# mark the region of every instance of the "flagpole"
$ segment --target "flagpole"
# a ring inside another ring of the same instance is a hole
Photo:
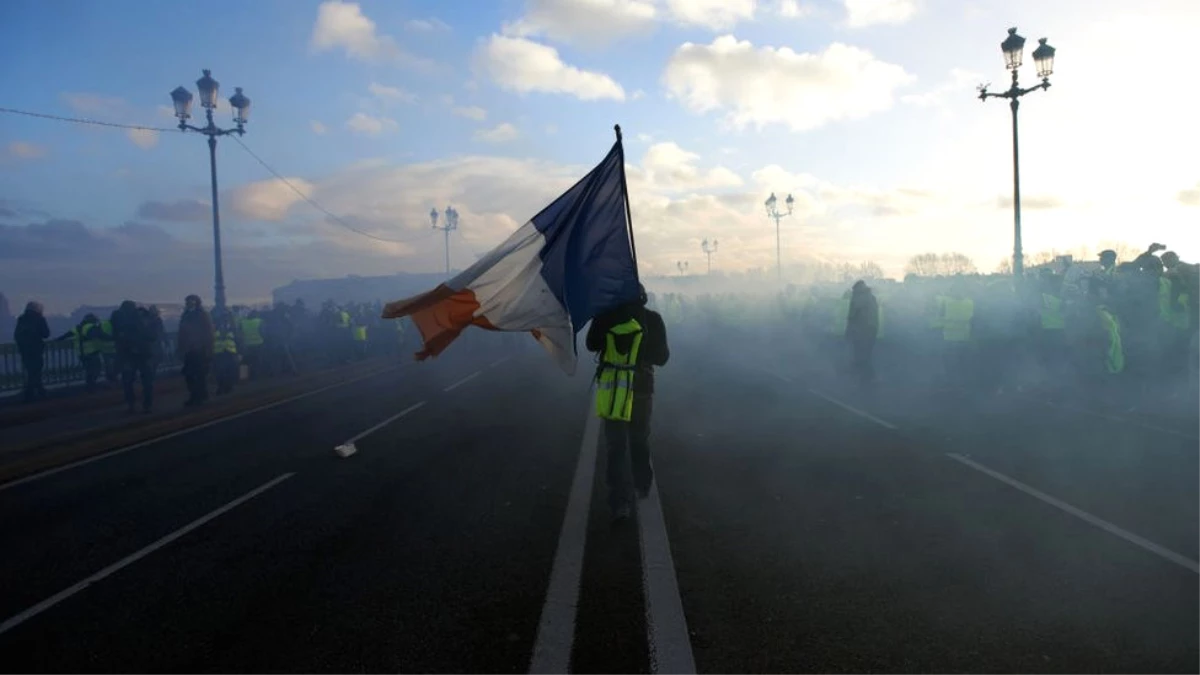
[[[614,128],[617,143],[620,153],[620,173],[622,194],[625,202],[625,207],[627,218],[627,230],[629,237],[631,248],[631,253],[635,266],[635,277],[639,277],[636,253],[636,246],[634,238],[629,196],[627,187],[622,132],[619,124],[615,124]]]

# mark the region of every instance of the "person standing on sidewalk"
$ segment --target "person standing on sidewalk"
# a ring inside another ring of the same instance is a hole
[[[183,374],[186,380],[190,396],[184,405],[192,406],[204,403],[208,398],[207,379],[214,348],[214,328],[210,316],[204,309],[199,296],[194,294],[185,298],[185,310],[181,316],[179,325],[177,351],[183,366]]]
[[[149,414],[152,410],[154,370],[156,366],[155,354],[161,337],[156,329],[157,324],[146,309],[137,307],[133,301],[125,300],[112,316],[113,330],[125,402],[129,413],[135,413],[134,382],[140,381],[142,388],[142,411]]]
[[[45,340],[50,337],[50,330],[44,315],[43,304],[31,300],[27,305],[23,314],[18,318],[14,332],[14,339],[20,355],[24,377],[24,401],[30,404],[35,398],[44,397],[46,393],[42,382],[44,363]]]
[[[642,286],[637,300],[598,316],[592,322],[586,338],[586,348],[598,354],[596,412],[603,420],[603,429],[607,450],[607,469],[608,499],[615,521],[624,520],[632,514],[632,496],[629,484],[629,475],[639,497],[647,497],[653,481],[649,446],[650,424],[654,386],[654,366],[665,366],[670,356],[664,322],[661,315],[647,307],[648,297]]]

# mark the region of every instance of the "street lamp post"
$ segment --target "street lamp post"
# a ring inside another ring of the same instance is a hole
[[[170,93],[181,131],[194,131],[207,136],[210,156],[215,276],[214,284],[215,295],[214,302],[217,309],[225,310],[226,302],[221,250],[216,155],[217,137],[230,134],[244,135],[244,125],[248,120],[251,100],[243,94],[240,87],[235,88],[235,94],[228,100],[234,112],[235,128],[221,129],[214,124],[213,111],[216,107],[219,88],[219,83],[212,78],[210,70],[204,69],[202,77],[196,82],[201,105],[205,110],[207,126],[199,127],[188,124],[193,97],[190,91],[183,87],[178,87]]]
[[[687,261],[677,261],[677,269],[679,270],[680,276],[683,276],[686,272],[689,266]]]
[[[452,206],[448,206],[445,210],[445,217],[444,224],[439,227],[437,223],[439,215],[435,207],[430,210],[430,216],[433,229],[443,231],[445,238],[445,263],[447,277],[450,273],[449,242],[450,232],[457,229],[459,221],[459,214]]]
[[[1007,69],[1011,71],[1011,86],[1007,91],[1000,93],[991,93],[987,91],[987,85],[980,86],[978,99],[984,101],[990,98],[1009,98],[1012,117],[1014,230],[1013,274],[1019,278],[1023,275],[1023,262],[1020,203],[1018,125],[1019,98],[1033,91],[1048,89],[1050,85],[1049,78],[1053,71],[1055,49],[1047,44],[1046,38],[1039,39],[1039,45],[1033,52],[1038,77],[1042,79],[1041,83],[1028,88],[1020,87],[1018,81],[1018,69],[1022,64],[1025,39],[1016,33],[1017,28],[1009,28],[1007,37],[1001,44]]]
[[[768,217],[774,219],[776,225],[777,245],[777,273],[780,280],[782,280],[780,235],[780,228],[779,223],[782,218],[792,215],[794,204],[794,199],[790,193],[785,201],[786,207],[786,212],[781,212],[777,207],[777,200],[773,191],[765,203]]]
[[[718,247],[718,242],[715,238],[710,242],[707,238],[702,241],[702,251],[706,254],[707,260],[707,273],[711,275],[711,255],[717,251]]]

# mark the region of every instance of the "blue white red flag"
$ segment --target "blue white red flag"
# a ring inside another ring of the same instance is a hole
[[[608,156],[586,176],[472,266],[431,291],[386,305],[383,318],[411,317],[423,338],[423,349],[415,355],[420,360],[440,354],[463,330],[472,325],[494,331],[530,332],[567,373],[574,373],[577,357],[575,335],[592,317],[639,298],[638,277],[627,205],[622,142],[619,136]]]

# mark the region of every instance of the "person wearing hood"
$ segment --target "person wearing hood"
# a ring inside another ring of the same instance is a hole
[[[851,345],[853,357],[853,369],[863,386],[874,381],[873,353],[879,329],[879,309],[878,302],[872,291],[863,281],[859,280],[852,286],[848,317],[845,330],[845,338]]]
[[[129,413],[135,412],[135,382],[140,381],[142,389],[142,413],[151,413],[153,403],[153,385],[156,363],[155,355],[162,335],[156,330],[158,325],[147,309],[139,308],[133,301],[125,300],[113,314],[111,319],[125,402]]]
[[[586,348],[598,356],[596,412],[603,420],[607,452],[607,480],[609,505],[616,521],[627,519],[632,511],[632,491],[629,484],[630,472],[634,489],[640,497],[647,497],[653,481],[649,442],[655,367],[666,365],[670,355],[663,317],[647,307],[648,298],[644,287],[639,284],[638,299],[597,316],[592,321],[586,339]]]
[[[99,318],[93,313],[87,313],[76,327],[58,337],[55,341],[63,341],[70,340],[76,345],[85,376],[85,391],[89,393],[93,392],[102,368],[101,351],[104,338]]]
[[[50,336],[50,330],[44,315],[43,304],[31,300],[26,306],[24,313],[18,318],[14,331],[14,339],[20,355],[24,376],[24,401],[28,403],[46,394],[43,384],[44,353],[45,342]]]
[[[189,399],[184,403],[187,407],[201,404],[208,400],[207,378],[214,350],[214,329],[212,321],[208,313],[203,307],[199,295],[191,294],[185,300],[185,310],[181,316],[178,329],[177,350],[180,360],[183,364],[183,372],[189,391]]]

